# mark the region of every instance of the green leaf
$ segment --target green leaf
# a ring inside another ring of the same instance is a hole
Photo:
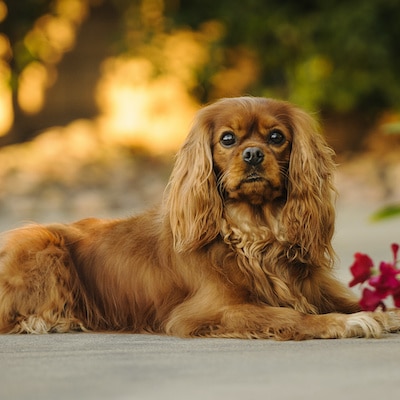
[[[392,218],[396,217],[400,217],[400,204],[393,204],[382,208],[374,213],[371,217],[371,220],[375,222]]]

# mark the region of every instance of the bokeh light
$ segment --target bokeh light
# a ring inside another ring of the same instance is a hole
[[[122,188],[133,159],[143,162],[142,156],[170,161],[187,134],[196,111],[203,104],[218,98],[251,94],[287,99],[312,112],[319,111],[327,138],[338,151],[339,163],[344,161],[338,180],[339,191],[352,193],[353,199],[366,198],[376,202],[398,197],[399,190],[393,182],[398,181],[399,116],[395,101],[398,90],[397,74],[392,76],[389,67],[398,63],[390,50],[391,37],[370,29],[384,15],[395,20],[390,32],[398,34],[396,8],[392,3],[367,0],[357,15],[350,13],[347,4],[331,6],[321,1],[307,8],[301,3],[289,3],[282,8],[278,0],[266,2],[230,3],[228,8],[209,1],[191,3],[165,0],[44,0],[30,9],[29,24],[17,18],[15,3],[0,1],[0,21],[7,23],[13,10],[12,20],[21,23],[19,37],[11,26],[0,37],[0,135],[5,145],[28,138],[29,142],[0,149],[0,175],[3,185],[0,195],[0,206],[8,191],[24,197],[36,194],[34,187],[43,188],[43,196],[61,202],[62,190],[69,190],[75,181],[84,181],[91,188],[97,182],[105,182],[92,163],[110,166],[129,165],[115,180]],[[98,199],[100,191],[93,193],[88,189],[81,204]],[[348,163],[357,148],[365,153],[353,164]],[[363,111],[371,102],[377,104],[378,113]],[[73,64],[80,56],[82,60],[80,67]],[[17,215],[19,201],[12,204]],[[356,27],[350,22],[357,17],[359,23]],[[26,199],[24,208],[31,210]],[[338,39],[349,36],[349,42]],[[372,157],[378,157],[378,162],[371,162]],[[351,25],[351,35],[345,34]],[[152,186],[147,179],[145,187]]]

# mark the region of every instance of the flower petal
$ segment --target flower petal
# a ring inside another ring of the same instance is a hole
[[[395,243],[393,243],[392,242],[391,247],[393,253],[394,259],[394,264],[395,266],[397,262],[397,258],[399,249],[399,244]]]
[[[375,311],[378,306],[382,306],[383,309],[385,309],[385,305],[382,301],[381,296],[375,291],[373,291],[367,288],[365,288],[362,293],[362,297],[359,303],[363,310],[368,311]]]
[[[393,296],[394,303],[395,307],[400,308],[400,287],[396,290],[395,290],[392,296]]]
[[[371,277],[373,264],[372,259],[368,255],[360,253],[356,253],[354,262],[350,268],[350,270],[354,278],[349,284],[350,287],[355,285],[359,283],[363,283]]]

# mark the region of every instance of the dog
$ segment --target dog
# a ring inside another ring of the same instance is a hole
[[[222,99],[201,109],[197,114],[187,138],[179,152],[161,204],[140,215],[118,220],[85,219],[71,224],[32,225],[6,233],[0,256],[0,333],[39,333],[81,331],[149,333],[189,337],[270,338],[281,340],[298,340],[318,338],[378,337],[384,333],[400,330],[399,312],[363,312],[352,292],[333,277],[334,252],[331,243],[334,227],[333,151],[328,147],[314,119],[307,113],[287,102],[264,98],[241,97]]]

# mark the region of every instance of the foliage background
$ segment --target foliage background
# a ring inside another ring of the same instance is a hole
[[[324,0],[291,1],[287,0],[218,0],[0,0],[0,176],[3,183],[0,192],[0,211],[13,217],[53,215],[50,210],[71,209],[71,216],[91,211],[100,213],[153,202],[160,194],[171,167],[173,153],[185,137],[194,113],[203,104],[223,96],[254,95],[282,98],[293,102],[313,113],[320,119],[325,135],[338,154],[338,161],[343,163],[338,176],[338,186],[355,201],[367,199],[384,204],[399,200],[399,135],[392,134],[400,131],[400,3],[396,0],[355,0],[351,2]],[[154,174],[144,178],[143,170]]]

